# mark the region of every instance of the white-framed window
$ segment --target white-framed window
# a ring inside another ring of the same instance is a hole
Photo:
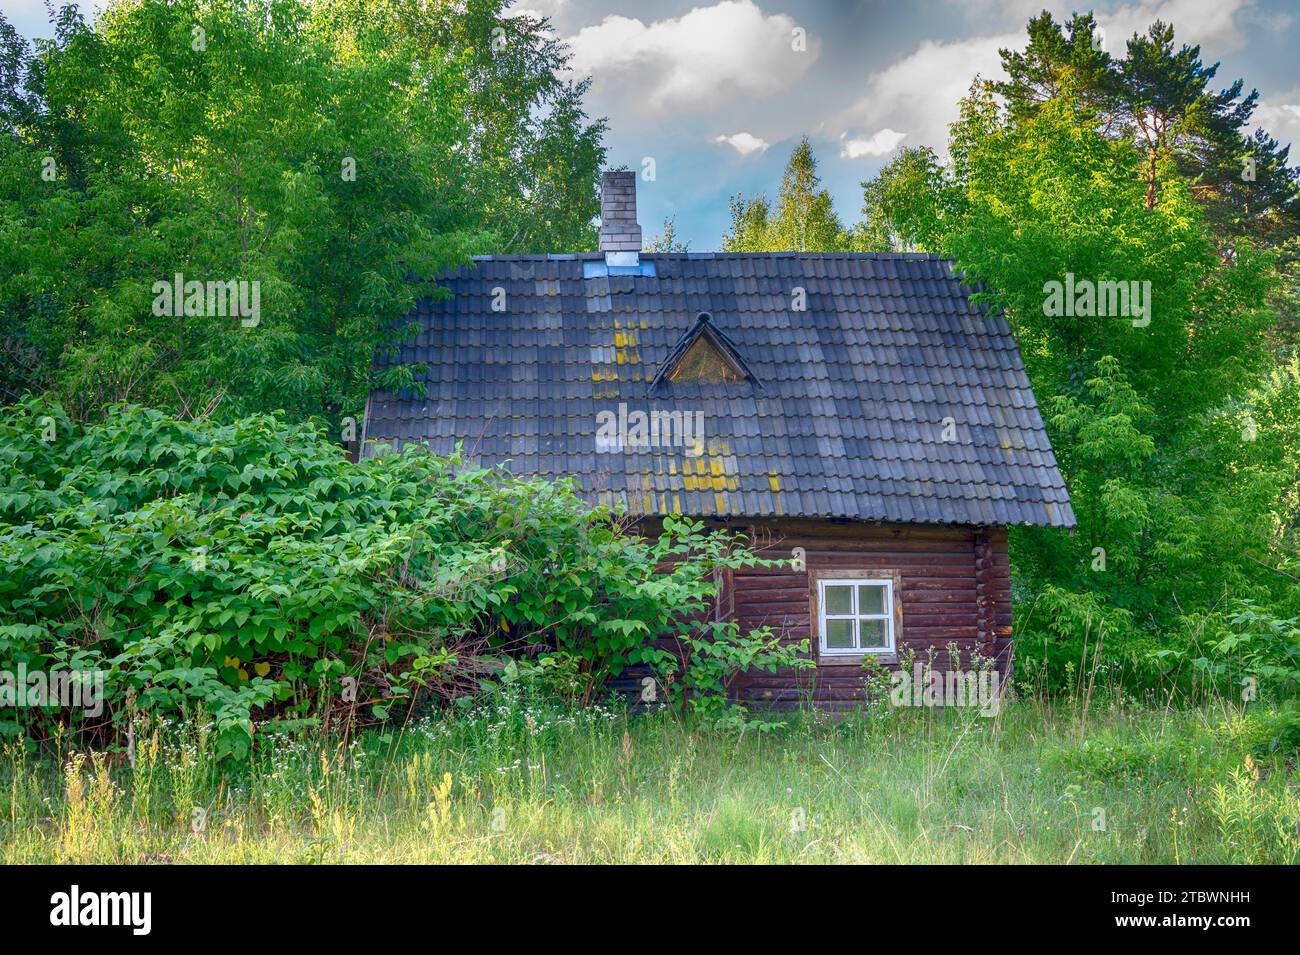
[[[891,654],[895,652],[894,615],[894,580],[887,578],[823,578],[818,580],[819,654],[828,656],[874,654]]]

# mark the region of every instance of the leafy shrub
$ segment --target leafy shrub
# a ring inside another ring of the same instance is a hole
[[[1284,619],[1250,599],[1239,599],[1226,614],[1208,616],[1198,628],[1198,638],[1154,651],[1152,657],[1166,665],[1185,665],[1204,678],[1206,682],[1223,692],[1235,691],[1245,701],[1254,700],[1260,693],[1277,700],[1293,697],[1300,688],[1300,618]]]
[[[92,730],[109,737],[126,709],[162,714],[205,710],[214,718],[218,755],[245,756],[259,724],[296,726],[379,721],[406,716],[424,699],[446,701],[474,694],[511,652],[558,657],[576,698],[585,703],[629,665],[643,664],[666,676],[678,666],[660,638],[686,640],[715,595],[714,570],[758,562],[739,542],[687,520],[669,520],[654,540],[633,535],[605,509],[588,506],[564,483],[522,480],[416,451],[353,462],[314,429],[261,414],[228,423],[177,420],[147,408],[114,408],[99,424],[75,425],[60,408],[28,402],[0,416],[0,669],[100,671],[110,715]],[[732,626],[712,630],[730,666],[770,666],[792,655]],[[44,740],[62,720],[91,732],[82,716],[53,706],[16,711],[0,728]],[[726,685],[715,666],[703,677],[678,682],[678,692],[714,698]]]
[[[1018,681],[1026,692],[1068,693],[1085,692],[1099,683],[1143,683],[1155,669],[1142,653],[1141,658],[1148,672],[1133,680],[1132,643],[1139,636],[1134,633],[1130,614],[1125,610],[1108,606],[1102,594],[1069,590],[1049,584],[1032,600],[1020,598],[1025,609],[1018,609],[1015,630],[1017,635],[1016,658]]]
[[[1293,761],[1300,760],[1300,707],[1293,700],[1275,707],[1250,706],[1241,720],[1231,728],[1230,738],[1247,753],[1259,760],[1268,761],[1274,758]]]

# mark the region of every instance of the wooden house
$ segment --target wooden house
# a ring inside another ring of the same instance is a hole
[[[810,692],[824,704],[860,699],[864,658],[895,664],[905,649],[945,651],[952,642],[1010,665],[1012,620],[1007,528],[1014,525],[1074,526],[1071,506],[1012,333],[1003,317],[980,308],[950,262],[928,254],[644,254],[637,222],[633,172],[603,175],[600,253],[481,257],[437,281],[452,294],[421,301],[414,315],[422,330],[402,346],[397,360],[428,366],[414,394],[371,393],[362,443],[421,444],[446,454],[461,442],[468,460],[529,475],[576,478],[587,497],[627,509],[649,533],[665,514],[685,514],[753,534],[790,563],[727,576],[717,610],[748,626],[769,624],[793,639],[809,638],[816,667],[810,671],[746,676],[743,694],[780,705]]]

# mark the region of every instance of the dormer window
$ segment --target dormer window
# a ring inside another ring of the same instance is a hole
[[[756,380],[733,343],[712,324],[712,317],[707,311],[697,314],[696,323],[680,339],[652,381],[652,389],[663,382],[679,383],[730,383]]]
[[[666,376],[671,381],[722,382],[740,381],[746,377],[744,372],[725,351],[721,348],[707,335],[700,335],[691,343]]]

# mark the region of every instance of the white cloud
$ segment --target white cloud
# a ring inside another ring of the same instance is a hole
[[[959,101],[966,95],[977,73],[986,79],[1003,76],[998,49],[1018,45],[1023,41],[1021,32],[950,42],[923,41],[916,51],[868,77],[863,95],[838,122],[843,127],[862,127],[879,129],[873,141],[899,128],[906,129],[909,142],[933,147],[942,154],[946,151],[949,124],[957,118]]]
[[[1221,53],[1238,50],[1244,45],[1244,38],[1237,25],[1237,15],[1253,6],[1252,0],[1145,0],[1140,3],[1121,6],[1110,13],[1097,12],[1097,21],[1106,34],[1104,48],[1114,56],[1124,56],[1127,40],[1135,33],[1144,34],[1154,21],[1161,20],[1174,26],[1176,43],[1203,44],[1203,59],[1213,62]]]
[[[949,124],[957,118],[960,103],[977,73],[984,79],[1003,79],[999,49],[1024,49],[1026,11],[1047,7],[1061,21],[1069,12],[1060,0],[1015,0],[1009,22],[1004,6],[988,0],[954,0],[974,17],[1010,31],[949,42],[923,41],[915,51],[870,76],[856,105],[837,119],[842,128],[907,129],[909,142],[933,146],[942,156],[946,151]],[[1211,62],[1222,52],[1237,49],[1245,42],[1237,24],[1257,15],[1252,0],[1143,0],[1096,11],[1104,36],[1104,47],[1114,55],[1124,55],[1126,39],[1136,32],[1144,32],[1157,18],[1174,24],[1176,42],[1203,43],[1203,58]],[[1300,97],[1288,96],[1269,112],[1262,108],[1257,115],[1263,123],[1266,115],[1280,129],[1294,129],[1294,116],[1283,103],[1300,102]]]
[[[963,10],[973,25],[991,33],[1011,29],[1023,30],[1027,21],[1046,8],[1058,21],[1066,20],[1077,9],[1091,9],[1106,35],[1105,48],[1114,55],[1123,55],[1126,41],[1134,32],[1143,33],[1157,19],[1175,25],[1177,41],[1206,44],[1219,51],[1239,49],[1244,41],[1238,27],[1238,14],[1244,14],[1241,19],[1285,24],[1290,19],[1283,14],[1266,13],[1258,9],[1254,0],[1146,0],[1124,3],[1107,0],[1081,5],[1071,0],[948,0],[951,4]]]
[[[982,24],[985,30],[991,29],[1000,30],[1011,27],[1023,28],[1029,19],[1046,9],[1059,19],[1062,14],[1068,14],[1066,8],[1069,4],[1054,0],[948,0],[949,4],[963,11],[977,28]],[[1100,4],[1091,4],[1094,8]]]
[[[1263,28],[1266,32],[1279,33],[1288,29],[1295,20],[1291,14],[1272,10],[1264,10],[1252,5],[1242,9],[1242,21],[1252,26]]]
[[[768,142],[747,132],[740,132],[730,135],[720,135],[715,138],[714,142],[727,144],[731,146],[742,155],[747,155],[751,153],[765,151],[771,146]]]
[[[865,156],[882,156],[892,152],[908,134],[885,127],[868,137],[844,139],[840,154],[842,158],[855,159]]]
[[[523,6],[513,6],[502,13],[504,17],[530,16],[535,19],[548,18],[554,18],[568,7],[569,0],[524,0]]]
[[[821,43],[809,36],[806,50],[796,51],[792,40],[797,21],[784,14],[767,15],[750,0],[724,0],[711,6],[694,8],[680,17],[647,22],[613,14],[569,37],[575,72],[592,75],[596,87],[618,85],[627,96],[641,98],[654,108],[705,109],[739,96],[751,97],[773,94],[798,80],[817,59]]]
[[[1280,96],[1261,100],[1252,118],[1255,124],[1265,129],[1268,134],[1283,144],[1293,144],[1293,153],[1299,151],[1295,148],[1300,146],[1300,86]],[[1298,157],[1293,154],[1289,161],[1294,164]]]

